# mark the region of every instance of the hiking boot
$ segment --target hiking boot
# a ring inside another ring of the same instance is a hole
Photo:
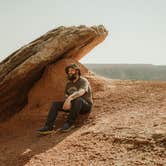
[[[47,134],[51,134],[54,130],[54,128],[53,127],[49,128],[48,126],[44,126],[43,128],[37,130],[37,133],[45,135]]]
[[[67,123],[64,123],[63,127],[59,130],[62,132],[67,132],[74,128],[75,127],[74,124],[71,124],[70,126],[70,124],[66,122]]]

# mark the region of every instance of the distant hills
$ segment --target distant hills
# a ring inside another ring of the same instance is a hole
[[[132,80],[157,80],[166,81],[166,67],[165,65],[161,66],[160,65],[144,64],[83,64],[90,70],[99,75],[113,79]]]

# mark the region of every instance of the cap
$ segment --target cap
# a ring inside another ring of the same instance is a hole
[[[68,69],[71,68],[79,70],[80,73],[80,68],[77,66],[79,65],[77,65],[73,63],[74,64],[71,64],[66,67],[65,68],[65,72],[68,73]]]

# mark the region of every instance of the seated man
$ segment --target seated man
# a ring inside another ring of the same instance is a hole
[[[93,103],[91,87],[89,82],[85,77],[81,76],[80,68],[75,64],[71,64],[65,68],[65,71],[67,75],[68,81],[65,88],[65,100],[63,101],[55,101],[53,102],[48,114],[47,119],[43,128],[37,130],[38,133],[43,134],[47,134],[53,132],[54,128],[53,128],[56,118],[58,114],[58,111],[68,112],[69,113],[66,121],[63,126],[60,130],[66,132],[64,131],[68,131],[74,127],[74,124],[78,115],[79,114],[83,114],[91,111]]]

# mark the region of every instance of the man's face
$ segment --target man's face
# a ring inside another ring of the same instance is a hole
[[[69,80],[71,80],[71,81],[77,78],[77,70],[73,69],[74,68],[69,68],[68,70],[68,74],[67,75]]]

